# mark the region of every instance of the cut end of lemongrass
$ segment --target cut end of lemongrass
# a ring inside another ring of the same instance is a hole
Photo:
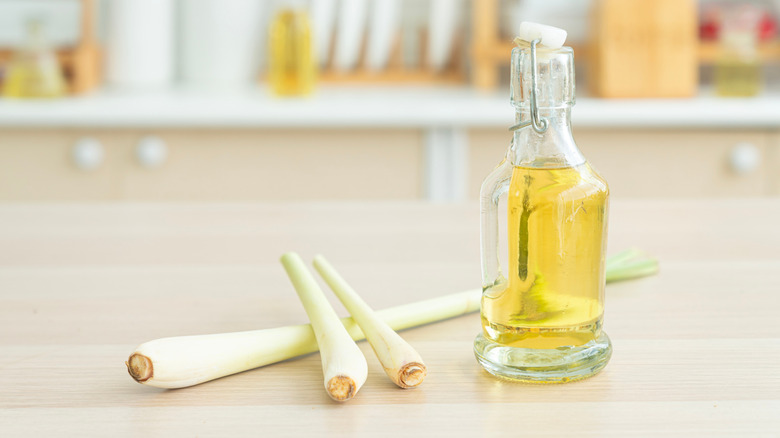
[[[356,382],[350,377],[342,375],[331,377],[327,383],[326,388],[327,392],[332,399],[336,401],[347,401],[354,397],[358,389]]]
[[[330,397],[337,401],[345,401],[351,399],[365,382],[367,375],[367,363],[364,355],[338,317],[315,280],[299,256],[294,253],[286,253],[281,260],[308,316],[320,350],[324,379],[325,388]]]
[[[397,385],[402,388],[409,388],[419,385],[425,377],[427,371],[419,354],[385,322],[381,320],[369,306],[323,256],[319,255],[314,259],[314,266],[331,288],[350,313],[363,332],[382,365],[387,376]]]
[[[398,380],[397,384],[402,388],[412,388],[421,384],[427,375],[427,369],[424,364],[417,362],[411,362],[404,365],[398,372]]]
[[[134,353],[129,358],[127,362],[125,362],[129,373],[137,382],[142,383],[153,377],[153,362],[146,356],[138,353]]]
[[[315,336],[310,325],[295,325],[242,332],[189,336],[183,336],[153,340],[135,348],[131,357],[125,362],[129,375],[144,386],[169,389],[189,387],[236,373],[282,361],[317,351],[319,347]],[[443,320],[479,310],[481,299],[481,290],[475,289],[416,302],[378,311],[377,314],[395,330],[401,330]],[[351,318],[344,318],[339,322],[348,327],[350,335],[356,340],[364,339],[364,335]]]

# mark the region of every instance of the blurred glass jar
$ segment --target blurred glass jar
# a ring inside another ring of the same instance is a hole
[[[314,57],[312,35],[308,10],[302,1],[288,1],[278,6],[275,13],[270,26],[268,80],[274,94],[282,96],[298,96],[307,95],[313,92],[317,74],[316,62]]]
[[[66,94],[66,84],[61,67],[53,50],[46,39],[44,33],[43,24],[38,20],[31,20],[27,26],[27,41],[24,47],[15,53],[6,68],[2,92],[3,97],[20,98],[49,98],[60,97]]]
[[[723,21],[719,37],[720,55],[715,66],[714,79],[716,94],[725,97],[745,97],[757,95],[761,91],[763,83],[762,67],[758,49],[758,28],[761,17],[761,10],[753,5],[746,4],[736,6],[730,11],[722,16]]]

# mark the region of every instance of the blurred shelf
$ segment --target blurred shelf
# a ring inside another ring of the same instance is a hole
[[[496,45],[485,51],[482,55],[496,60],[495,62],[503,64],[508,64],[511,51],[516,45],[510,41],[505,41]],[[758,55],[761,62],[765,63],[780,62],[780,40],[775,40],[760,44],[758,48]],[[717,61],[720,55],[720,45],[716,42],[700,42],[698,49],[699,63],[706,65],[712,64]],[[587,59],[588,55],[588,47],[586,44],[576,45],[566,44],[573,48],[575,55],[575,59]]]
[[[460,71],[450,71],[438,72],[431,70],[406,70],[396,69],[378,73],[374,73],[370,71],[364,71],[345,73],[340,73],[337,71],[328,71],[321,74],[320,78],[324,83],[339,84],[406,84],[410,85],[429,84],[433,84],[458,85],[466,82],[466,76],[464,72]]]
[[[775,40],[763,43],[758,46],[758,55],[760,60],[765,63],[780,61],[780,41]],[[702,64],[712,64],[716,62],[720,55],[720,44],[713,42],[700,42],[699,47],[699,59]]]
[[[180,90],[140,95],[103,92],[87,96],[48,101],[24,101],[0,99],[0,128],[32,127],[85,127],[89,128],[110,127],[145,128],[170,127],[197,128],[362,128],[379,127],[402,128],[454,127],[473,128],[491,128],[511,126],[514,114],[508,102],[507,92],[483,94],[467,87],[345,87],[329,86],[321,89],[315,96],[308,98],[284,99],[271,96],[264,89],[254,89],[241,92],[207,94]],[[770,94],[752,98],[738,98],[728,99],[704,96],[690,99],[636,99],[614,100],[581,97],[573,111],[574,127],[653,128],[709,128],[718,129],[761,128],[780,129],[780,95]]]

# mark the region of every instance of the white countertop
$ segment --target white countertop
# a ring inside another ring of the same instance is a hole
[[[153,93],[136,94],[102,91],[91,95],[50,101],[24,101],[0,99],[0,127],[208,127],[274,128],[278,127],[327,128],[381,127],[404,128],[453,127],[507,127],[513,122],[513,111],[509,104],[507,92],[483,94],[468,88],[354,87],[324,87],[311,98],[275,98],[262,89],[215,93],[175,90]],[[780,95],[771,94],[757,97],[728,99],[704,96],[690,99],[637,99],[615,100],[580,97],[573,111],[573,122],[577,127],[685,128],[758,128],[771,129],[780,128]]]

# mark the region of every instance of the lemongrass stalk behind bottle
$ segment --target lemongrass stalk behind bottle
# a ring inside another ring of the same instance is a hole
[[[634,248],[623,251],[607,258],[605,265],[606,279],[607,283],[632,279],[653,275],[659,271],[658,261],[639,250]]]

